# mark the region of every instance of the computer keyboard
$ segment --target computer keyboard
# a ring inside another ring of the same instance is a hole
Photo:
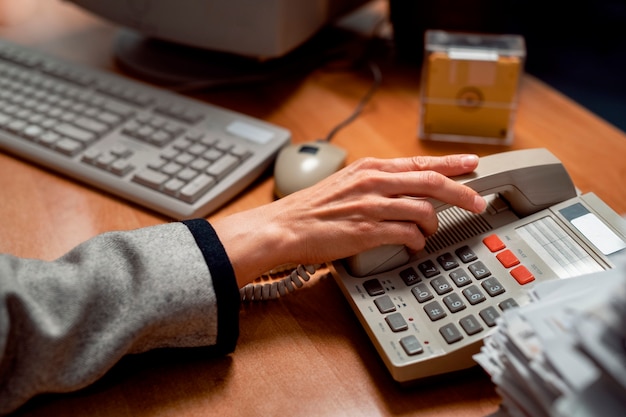
[[[59,59],[0,39],[0,148],[26,159],[176,219],[204,216],[215,210],[244,189],[272,163],[278,151],[290,141],[290,131],[269,123],[120,76]]]

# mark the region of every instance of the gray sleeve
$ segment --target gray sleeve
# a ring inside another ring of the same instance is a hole
[[[46,392],[65,392],[82,388],[99,378],[124,355],[164,347],[188,347],[225,345],[225,353],[234,349],[238,330],[230,330],[226,339],[218,334],[221,329],[238,325],[238,297],[232,269],[223,249],[208,222],[203,220],[190,223],[174,223],[126,232],[111,232],[96,237],[80,245],[62,257],[52,262],[22,259],[0,254],[0,414],[11,411],[36,394]],[[208,262],[214,260],[225,273],[226,277],[218,276]],[[201,239],[216,240],[207,243]]]

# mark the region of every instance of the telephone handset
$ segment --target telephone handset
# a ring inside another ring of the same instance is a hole
[[[470,187],[483,196],[499,193],[502,198],[507,201],[511,208],[518,216],[523,217],[575,196],[577,192],[575,187],[563,165],[555,156],[545,149],[530,149],[508,152],[482,157],[477,168],[473,173],[455,178],[455,180]],[[346,260],[352,275],[360,277],[386,271],[409,261],[409,254],[403,246],[387,245],[354,256]],[[429,199],[438,212],[450,207],[440,201]]]
[[[383,246],[343,260],[334,261],[330,266],[333,276],[394,379],[403,382],[475,366],[472,355],[479,351],[483,338],[491,333],[503,311],[529,302],[528,292],[538,283],[615,268],[617,255],[626,252],[626,221],[592,193],[579,195],[564,167],[554,155],[543,148],[502,153],[483,157],[474,173],[456,179],[473,188],[488,200],[488,208],[483,214],[474,214],[456,207],[445,207],[442,202],[431,201],[438,210],[439,230],[427,239],[425,249],[411,255],[401,246]]]

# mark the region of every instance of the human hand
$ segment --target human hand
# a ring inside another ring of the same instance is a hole
[[[474,155],[451,155],[443,157],[421,157],[386,159],[365,158],[357,161],[313,186],[290,195],[272,203],[219,220],[213,224],[233,264],[240,286],[268,270],[284,263],[319,263],[346,257],[386,244],[404,245],[413,250],[420,250],[425,244],[425,238],[437,230],[438,223],[435,210],[427,198],[431,198],[475,212],[483,212],[487,203],[473,190],[447,177],[470,173],[477,167],[478,157]]]

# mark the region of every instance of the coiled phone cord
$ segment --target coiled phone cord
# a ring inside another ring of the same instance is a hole
[[[281,279],[265,283],[249,283],[240,289],[241,300],[245,302],[272,300],[291,293],[303,286],[305,282],[309,281],[314,273],[324,265],[322,264],[314,265],[299,265],[287,276]]]

